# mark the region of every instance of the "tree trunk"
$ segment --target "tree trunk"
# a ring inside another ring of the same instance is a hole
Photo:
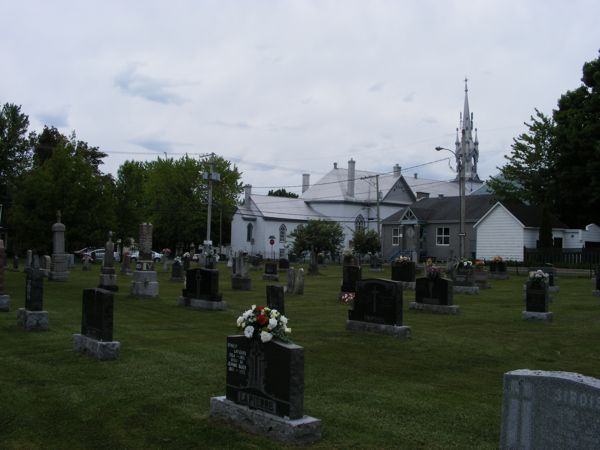
[[[318,263],[317,259],[317,255],[316,251],[312,250],[311,251],[311,259],[308,272],[309,275],[320,275]]]

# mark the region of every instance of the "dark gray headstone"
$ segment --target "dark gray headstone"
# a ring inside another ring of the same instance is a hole
[[[454,286],[462,286],[471,287],[475,286],[474,279],[474,270],[472,266],[467,268],[463,267],[458,268],[452,272]]]
[[[279,267],[279,269],[284,270],[288,270],[290,266],[289,260],[285,258],[280,258],[278,263]]]
[[[187,270],[186,277],[186,286],[182,293],[182,297],[211,301],[222,301],[222,294],[219,293],[219,274],[218,270],[201,268]]]
[[[526,282],[526,311],[533,312],[548,312],[549,300],[549,291],[548,286],[545,282],[539,283],[535,283],[530,280]]]
[[[264,344],[258,339],[241,336],[227,336],[227,360],[226,393],[227,400],[275,415],[292,419],[298,419],[303,417],[304,376],[304,349],[298,345],[273,341]]]
[[[416,263],[411,261],[399,262],[392,263],[391,272],[392,280],[396,281],[409,282],[415,282],[416,276]]]
[[[352,265],[343,265],[343,272],[342,285],[340,290],[343,292],[356,292],[356,285],[361,279],[361,267]]]
[[[381,279],[368,279],[357,282],[357,290],[352,309],[349,312],[349,320],[389,325],[402,326],[402,286],[400,282]]]
[[[269,261],[265,261],[264,268],[264,274],[267,275],[278,275],[277,262]]]
[[[29,311],[43,311],[43,287],[44,271],[41,269],[33,267],[27,271],[26,280],[25,305],[25,309]]]
[[[176,259],[173,263],[171,267],[171,279],[174,280],[178,281],[179,280],[183,280],[183,266],[180,260]]]
[[[84,289],[82,301],[82,316],[81,333],[86,336],[101,341],[113,341],[113,293],[107,290],[93,288],[95,289]]]
[[[267,306],[272,309],[276,309],[278,311],[282,314],[285,314],[284,303],[284,290],[283,286],[271,285],[267,285],[266,288]]]
[[[415,301],[419,303],[437,305],[444,305],[449,306],[453,304],[453,284],[452,280],[440,277],[421,277],[416,279],[416,284]]]
[[[600,423],[598,419],[600,407],[600,380],[575,373],[538,371],[525,369],[508,372],[504,374],[501,434],[500,449],[539,450],[600,449]]]

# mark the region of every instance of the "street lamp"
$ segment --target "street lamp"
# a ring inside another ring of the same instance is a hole
[[[434,149],[437,151],[445,150],[454,154],[457,160],[457,168],[459,179],[460,212],[459,241],[459,258],[465,258],[465,240],[466,236],[465,227],[465,184],[464,163],[463,159],[465,154],[465,131],[462,130],[461,150],[460,154],[457,155],[455,151],[439,146]]]

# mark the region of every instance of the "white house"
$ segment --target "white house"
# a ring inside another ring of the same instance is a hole
[[[538,240],[542,214],[539,207],[522,204],[514,204],[498,202],[491,208],[477,221],[473,227],[476,233],[476,252],[477,258],[486,259],[491,259],[495,256],[500,256],[505,259],[523,261],[524,257],[524,247],[535,248]],[[565,225],[553,217],[552,222],[552,232],[556,247],[564,247],[565,235],[569,235],[569,242],[575,242],[575,237],[571,238],[570,235],[583,230],[569,230]]]

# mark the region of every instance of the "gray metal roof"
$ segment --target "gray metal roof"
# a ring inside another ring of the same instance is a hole
[[[268,219],[275,219],[293,221],[303,221],[311,219],[323,219],[326,217],[313,209],[301,199],[251,194],[251,205],[242,205],[238,207],[238,212],[247,218],[257,217],[259,216]]]

